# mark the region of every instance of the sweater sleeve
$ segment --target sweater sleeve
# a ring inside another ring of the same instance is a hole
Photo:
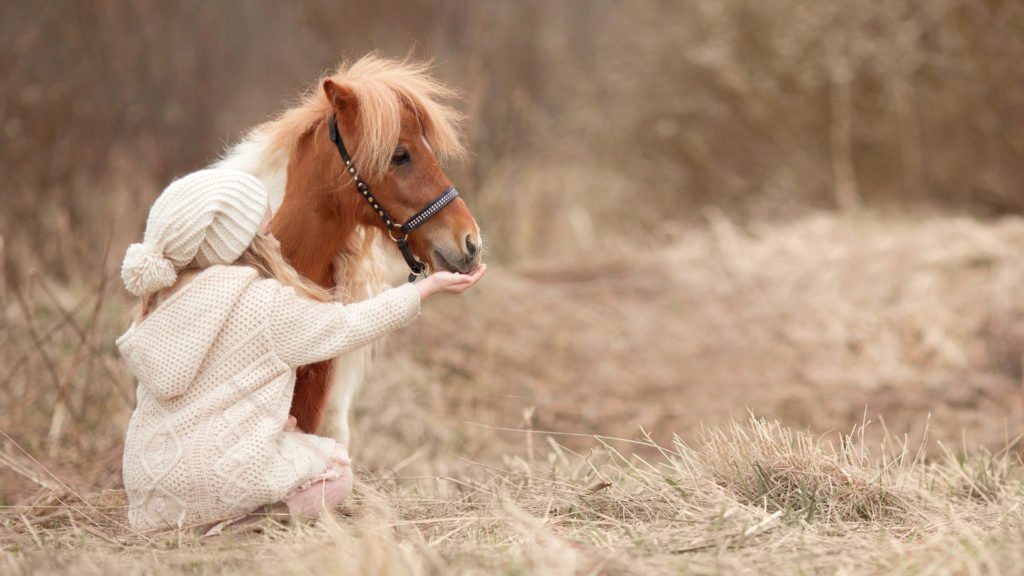
[[[333,358],[367,344],[409,324],[420,312],[419,292],[411,283],[391,289],[365,301],[349,304],[319,302],[300,296],[291,287],[282,287],[274,294],[271,308],[270,331],[271,341],[277,355],[288,365],[296,367]]]

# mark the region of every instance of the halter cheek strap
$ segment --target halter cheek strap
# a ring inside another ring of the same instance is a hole
[[[407,242],[408,235],[416,228],[438,213],[459,195],[455,187],[450,187],[402,225],[393,219],[373,195],[369,187],[359,176],[350,155],[343,142],[337,123],[336,117],[332,116],[328,121],[330,139],[334,143],[357,190],[367,201],[383,222],[390,237],[396,244],[411,272],[407,280],[412,283],[417,276],[425,275],[426,265],[414,256]]]

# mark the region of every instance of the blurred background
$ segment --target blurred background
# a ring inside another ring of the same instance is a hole
[[[494,273],[476,293],[431,307],[415,327],[396,336],[360,401],[357,426],[367,440],[355,452],[370,466],[396,460],[393,447],[429,446],[432,467],[454,452],[484,457],[523,440],[472,423],[634,436],[644,427],[660,438],[695,435],[701,425],[754,412],[825,433],[868,419],[919,437],[931,413],[933,434],[956,441],[1005,444],[1021,431],[1024,348],[1024,224],[1024,4],[1014,0],[886,0],[500,1],[247,2],[53,0],[0,4],[0,169],[1,347],[0,427],[23,445],[83,475],[96,466],[115,485],[120,443],[134,388],[112,348],[132,305],[115,275],[124,247],[142,233],[147,207],[170,179],[207,165],[247,130],[283,108],[324,71],[369,52],[434,59],[437,76],[461,92],[470,161],[447,169],[484,229]]]
[[[0,19],[3,145],[0,167],[5,175],[3,224],[10,252],[29,237],[109,233],[112,214],[134,233],[139,213],[169,179],[205,165],[246,130],[281,109],[323,71],[370,51],[435,59],[438,75],[463,93],[472,161],[452,169],[490,233],[493,257],[507,260],[588,252],[596,238],[650,233],[667,222],[702,220],[702,208],[715,205],[733,218],[789,219],[811,211],[855,208],[922,209],[990,216],[1024,212],[1024,133],[1024,7],[1008,0],[758,1],[629,2],[595,1],[447,2],[383,0],[378,2],[124,2],[61,0],[43,3],[6,2]],[[32,246],[34,259],[58,267],[70,251],[85,259],[97,252],[95,243],[49,241]]]

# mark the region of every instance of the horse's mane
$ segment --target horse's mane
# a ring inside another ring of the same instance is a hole
[[[323,76],[302,98],[298,105],[285,111],[275,118],[255,128],[255,132],[266,138],[265,160],[281,154],[288,158],[295,149],[300,139],[328,115],[332,109],[322,87],[324,80],[329,79],[352,90],[357,97],[359,114],[355,127],[357,134],[353,159],[363,177],[370,180],[383,176],[399,137],[402,106],[410,106],[421,121],[425,136],[440,161],[461,158],[465,152],[459,133],[461,114],[443,102],[457,97],[455,92],[430,76],[431,63],[389,59],[370,54],[351,64],[343,63],[331,74]]]

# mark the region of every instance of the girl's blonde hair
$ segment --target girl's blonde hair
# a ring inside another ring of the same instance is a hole
[[[268,236],[257,235],[235,263],[235,265],[245,265],[253,268],[264,278],[273,279],[286,286],[292,287],[300,295],[316,301],[325,302],[336,300],[334,290],[325,289],[302,276],[290,265],[285,260],[275,239]],[[202,268],[194,261],[179,272],[177,281],[174,285],[141,298],[136,315],[136,322],[140,321],[153,311],[159,303],[189,282]]]

